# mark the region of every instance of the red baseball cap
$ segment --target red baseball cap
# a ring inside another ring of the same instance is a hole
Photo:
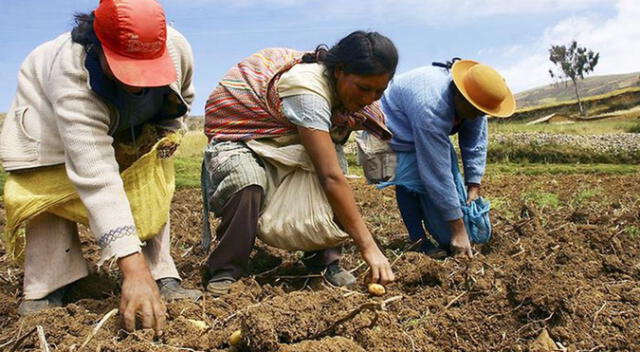
[[[155,0],[101,0],[99,5],[94,12],[95,17],[93,25],[94,30],[100,42],[109,67],[116,78],[124,84],[136,87],[155,87],[168,85],[177,79],[176,69],[166,47],[167,35],[166,19],[161,5]]]

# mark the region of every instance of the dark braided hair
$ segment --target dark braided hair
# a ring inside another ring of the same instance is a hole
[[[390,39],[376,32],[355,31],[339,41],[338,43],[329,49],[326,45],[322,44],[318,46],[314,52],[305,54],[302,58],[302,63],[322,63],[327,69],[330,80],[334,81],[334,72],[339,67],[343,72],[360,75],[375,75],[389,73],[393,78],[398,62],[398,55],[396,47]]]

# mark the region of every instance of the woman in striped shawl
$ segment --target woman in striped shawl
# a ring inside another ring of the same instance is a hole
[[[206,286],[208,291],[216,295],[225,294],[246,268],[255,240],[259,215],[262,209],[267,178],[264,167],[244,142],[255,139],[293,138],[303,145],[314,165],[317,175],[337,220],[357,245],[370,270],[370,281],[386,283],[394,280],[394,275],[387,259],[377,246],[358,210],[353,193],[342,171],[334,142],[345,142],[345,133],[338,137],[338,130],[350,130],[373,120],[383,123],[383,115],[377,102],[395,73],[398,57],[394,44],[387,38],[375,32],[355,31],[329,49],[323,44],[310,54],[282,48],[265,49],[249,57],[233,67],[222,79],[209,98],[206,106],[205,132],[209,140],[203,167],[203,194],[205,198],[205,219],[209,210],[222,219],[217,231],[218,245],[208,258],[207,268],[210,278]],[[322,272],[325,279],[337,286],[346,286],[355,283],[355,277],[340,266],[340,248],[330,248],[308,254],[305,263],[310,270]],[[209,230],[208,222],[205,221],[205,235]]]

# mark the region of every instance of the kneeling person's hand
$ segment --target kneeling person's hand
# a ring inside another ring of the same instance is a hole
[[[124,329],[128,331],[135,331],[136,323],[136,316],[140,317],[142,328],[153,328],[157,336],[161,336],[166,322],[166,307],[160,295],[158,287],[156,283],[152,277],[145,259],[141,253],[137,253],[119,259],[118,263],[123,274],[123,280],[119,311]]]

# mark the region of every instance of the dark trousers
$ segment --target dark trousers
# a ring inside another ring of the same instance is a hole
[[[260,212],[264,199],[264,192],[260,186],[253,185],[245,188],[234,194],[224,207],[221,218],[221,222],[217,228],[216,233],[218,244],[207,260],[208,271],[212,279],[227,277],[237,279],[243,274],[247,267],[251,252],[254,246],[257,233],[257,226]],[[305,263],[310,269],[321,268],[341,258],[341,248],[330,248],[324,250],[305,253]]]
[[[409,234],[409,237],[412,243],[424,238],[420,248],[425,251],[436,247],[426,237],[423,223],[424,222],[422,206],[419,196],[406,188],[398,185],[395,188],[397,204],[400,211],[401,216]]]

